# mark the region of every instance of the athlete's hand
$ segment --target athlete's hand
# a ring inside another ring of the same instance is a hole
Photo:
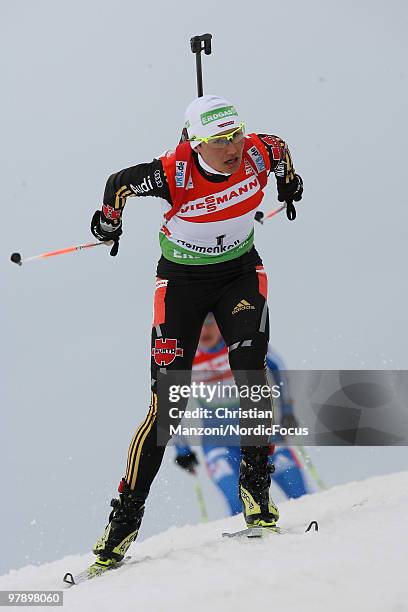
[[[195,474],[195,467],[199,465],[199,463],[196,454],[192,451],[187,454],[181,455],[177,455],[175,459],[175,463],[180,467],[190,473]]]
[[[119,239],[122,233],[122,222],[115,226],[111,222],[102,215],[100,210],[96,210],[92,218],[91,225],[91,232],[99,241],[106,242],[113,241],[113,245],[110,252],[110,256],[117,256],[119,245]]]
[[[278,201],[283,202],[290,202],[294,201],[297,202],[302,199],[303,189],[303,181],[299,174],[295,174],[295,178],[287,184],[285,183],[281,184],[278,180]]]

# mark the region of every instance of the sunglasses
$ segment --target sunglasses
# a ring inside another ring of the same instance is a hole
[[[216,149],[227,147],[226,146],[231,143],[239,143],[244,139],[245,135],[245,124],[241,123],[240,125],[228,134],[217,135],[205,137],[199,137],[193,136],[189,141],[198,141],[202,143],[208,144],[209,147]]]

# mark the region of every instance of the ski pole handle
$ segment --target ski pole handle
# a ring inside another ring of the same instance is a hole
[[[99,242],[86,243],[57,250],[53,251],[46,252],[38,255],[28,257],[23,259],[20,253],[17,252],[12,254],[10,258],[12,262],[17,264],[21,266],[24,263],[38,259],[42,259],[78,251],[87,249],[102,245],[112,246],[113,241]]]

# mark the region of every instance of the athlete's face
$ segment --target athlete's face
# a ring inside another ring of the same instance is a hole
[[[210,144],[203,142],[195,148],[200,154],[205,162],[215,170],[219,172],[231,174],[236,173],[241,165],[245,140],[244,139],[239,142],[229,142],[224,147],[218,148],[212,148]],[[220,133],[220,135],[229,133],[228,131]]]
[[[221,337],[221,334],[217,324],[214,320],[208,324],[204,324],[201,332],[199,342],[199,346],[203,349],[209,349],[215,346],[219,341]]]

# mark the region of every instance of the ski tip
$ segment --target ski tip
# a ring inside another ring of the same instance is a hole
[[[312,520],[306,529],[306,533],[312,530],[317,531],[319,530],[318,522],[314,520],[313,522]]]
[[[67,572],[64,576],[63,581],[68,584],[70,585],[74,585],[76,584],[73,576],[72,573]]]

